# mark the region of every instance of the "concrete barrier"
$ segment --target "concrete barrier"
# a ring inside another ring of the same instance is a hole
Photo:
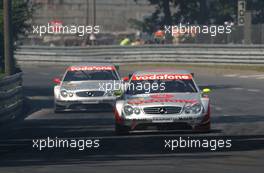
[[[0,123],[13,119],[21,114],[22,114],[23,106],[23,98],[22,79],[22,73],[19,73],[14,75],[5,77],[4,78],[0,80]]]

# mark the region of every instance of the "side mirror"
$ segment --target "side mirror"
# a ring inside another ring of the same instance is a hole
[[[123,94],[123,91],[122,90],[118,90],[114,92],[114,96],[119,97]]]
[[[129,81],[129,77],[125,76],[127,77],[123,77],[122,79],[124,82],[128,82]]]
[[[211,92],[212,91],[208,88],[206,88],[202,90],[203,95],[204,94],[207,94]]]
[[[53,81],[54,83],[59,85],[61,82],[62,81],[58,78],[54,78]]]
[[[116,70],[119,71],[119,65],[115,65]]]

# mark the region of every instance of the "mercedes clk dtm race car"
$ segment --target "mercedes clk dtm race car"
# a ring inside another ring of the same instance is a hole
[[[149,130],[153,131],[160,130],[188,130],[193,131],[206,132],[210,130],[210,107],[208,95],[205,94],[211,91],[208,89],[200,90],[193,79],[193,74],[186,71],[164,70],[155,70],[151,71],[141,71],[133,73],[129,78],[129,82],[127,83],[125,91],[120,99],[117,100],[115,108],[115,129],[118,134],[122,134],[134,131],[145,131]]]
[[[68,67],[61,81],[58,77],[53,80],[57,85],[54,88],[54,92],[55,112],[58,112],[72,110],[85,110],[92,105],[102,103],[110,104],[114,105],[116,98],[114,89],[113,84],[120,84],[121,82],[120,77],[117,70],[115,65],[110,64],[95,64],[82,65],[75,65]]]

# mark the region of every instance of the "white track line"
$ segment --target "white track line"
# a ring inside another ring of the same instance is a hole
[[[224,75],[224,77],[235,77],[239,75],[236,74],[226,74],[228,75]]]
[[[259,80],[264,79],[264,74],[260,74],[250,75],[245,75],[231,74],[222,75],[225,77],[229,77],[230,78],[234,77],[243,78],[254,78]]]
[[[50,100],[54,99],[54,96],[29,96],[28,98],[32,100]]]
[[[254,93],[258,92],[262,92],[261,91],[260,89],[250,89],[242,88],[236,87],[238,88],[230,88],[231,90],[235,90],[240,91],[245,90],[249,92],[256,92]]]
[[[264,74],[257,74],[255,75],[242,75],[238,77],[240,78],[253,78],[264,77]]]
[[[235,87],[237,88],[233,87],[235,88],[231,88],[229,89],[236,90],[244,90],[244,88]]]
[[[259,79],[264,79],[264,75],[263,77],[258,77],[255,79],[261,80]]]
[[[261,92],[261,90],[257,89],[247,89],[247,91],[252,92]]]

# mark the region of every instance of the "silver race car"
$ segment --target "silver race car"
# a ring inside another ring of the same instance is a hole
[[[54,96],[55,112],[58,112],[70,110],[84,110],[88,109],[92,105],[102,103],[110,104],[114,105],[116,98],[116,92],[112,86],[122,84],[117,70],[115,65],[109,64],[97,64],[93,64],[81,65],[75,65],[68,67],[61,81],[58,77],[53,80],[56,84],[54,88]]]
[[[209,99],[207,93],[209,93],[211,89],[205,89],[201,92],[193,79],[193,74],[186,71],[164,70],[154,70],[152,71],[140,71],[130,75],[128,83],[126,85],[126,89],[122,96],[117,100],[114,112],[115,118],[115,129],[118,134],[127,133],[131,131],[164,130],[188,130],[202,132],[206,132],[210,130],[210,108]]]

